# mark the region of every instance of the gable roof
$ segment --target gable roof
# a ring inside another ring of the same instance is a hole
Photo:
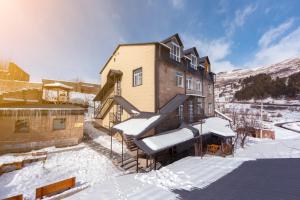
[[[179,45],[183,47],[183,44],[181,39],[180,38],[178,33],[175,34],[161,41],[161,43],[166,43],[171,41],[173,37],[174,38],[175,37],[179,44]]]
[[[206,59],[207,61],[210,65],[210,62],[208,56],[204,56],[204,57],[199,58],[199,63],[201,64],[205,62]]]
[[[198,58],[199,56],[198,52],[196,48],[197,47],[194,47],[187,49],[183,51],[184,56],[185,55],[188,55],[194,53]]]

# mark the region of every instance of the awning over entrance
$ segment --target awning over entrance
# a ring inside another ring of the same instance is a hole
[[[158,153],[162,151],[186,142],[193,140],[197,137],[199,136],[199,131],[194,128],[191,126],[184,124],[180,127],[180,128],[162,133],[160,134],[149,137],[139,140],[135,140],[136,145],[146,153],[146,154],[151,155]]]
[[[116,130],[120,131],[124,134],[130,136],[137,137],[135,138],[140,138],[149,131],[161,124],[166,118],[182,104],[183,104],[185,100],[189,98],[189,96],[182,94],[178,94],[173,98],[164,106],[161,108],[158,114],[154,113],[144,112],[142,112],[136,116],[118,124],[112,127]]]
[[[206,121],[202,124],[202,133],[200,133],[201,135],[210,134],[214,134],[221,137],[233,137],[236,135],[234,131],[231,129],[229,121],[218,117],[214,117],[210,118],[204,120]],[[199,124],[194,124],[193,127],[200,131],[201,129],[201,124],[197,123]]]

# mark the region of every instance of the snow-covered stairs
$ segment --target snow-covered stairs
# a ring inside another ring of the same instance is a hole
[[[89,135],[85,134],[84,140],[83,142],[89,147],[93,150],[100,154],[105,156],[111,160],[114,165],[118,167],[118,168],[130,173],[136,172],[136,158],[132,155],[128,153],[124,153],[123,156],[123,165],[122,162],[122,155],[113,151],[111,153],[111,150],[94,141]]]

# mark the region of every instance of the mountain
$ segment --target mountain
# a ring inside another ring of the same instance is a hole
[[[287,77],[295,73],[300,72],[300,57],[288,59],[278,63],[266,66],[256,68],[244,69],[239,69],[231,71],[217,73],[217,80],[215,86],[216,97],[216,101],[221,101],[226,102],[231,101],[235,92],[241,88],[239,81],[247,77],[252,76],[263,73],[270,75],[272,78],[281,77]]]
[[[290,75],[300,71],[300,57],[295,57],[297,58],[288,59],[278,63],[267,66],[251,69],[239,69],[231,71],[225,72],[221,72],[217,74],[217,81],[216,85],[221,85],[228,82],[235,82],[246,77],[255,75],[263,73],[265,73],[272,76],[273,78],[278,77],[285,77],[290,76]]]

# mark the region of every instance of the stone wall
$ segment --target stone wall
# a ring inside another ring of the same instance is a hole
[[[0,153],[18,152],[22,152],[29,151],[33,149],[37,149],[52,146],[57,146],[57,147],[73,145],[78,144],[82,140],[83,134],[83,124],[84,120],[83,115],[59,115],[47,114],[49,115],[33,116],[0,116]],[[21,119],[25,119],[29,121],[29,132],[15,132],[16,121]],[[66,125],[65,129],[61,130],[53,130],[53,118],[66,118]]]

